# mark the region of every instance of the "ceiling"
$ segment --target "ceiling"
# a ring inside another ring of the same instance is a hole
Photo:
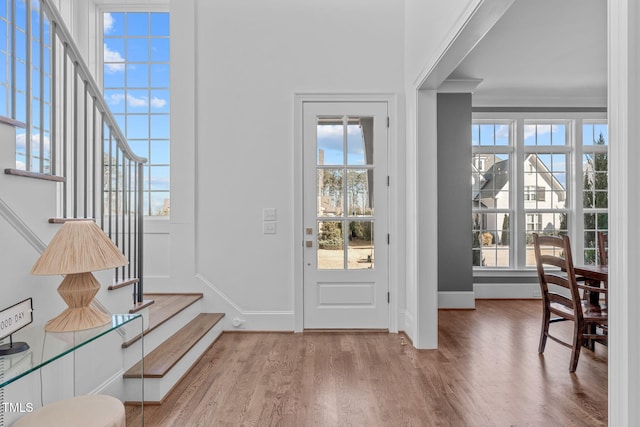
[[[463,60],[448,79],[478,79],[482,80],[473,93],[473,107],[607,107],[607,0],[515,0],[513,4],[487,34]]]

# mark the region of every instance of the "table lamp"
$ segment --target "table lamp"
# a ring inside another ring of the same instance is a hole
[[[100,284],[91,272],[124,266],[129,263],[123,254],[93,220],[72,220],[64,223],[32,268],[32,275],[55,275],[60,274],[65,276],[57,290],[68,306],[62,313],[47,322],[45,326],[45,331],[56,332],[74,331],[94,328],[108,323],[112,320],[110,316],[90,305],[92,300],[100,288]]]

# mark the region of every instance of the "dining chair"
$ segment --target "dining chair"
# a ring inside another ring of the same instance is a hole
[[[608,321],[608,315],[606,306],[583,299],[580,294],[580,290],[592,292],[608,292],[605,288],[590,286],[588,282],[579,283],[576,279],[569,237],[540,236],[533,234],[536,263],[543,303],[543,314],[540,339],[538,350],[540,354],[544,352],[548,338],[572,349],[569,370],[572,374],[576,370],[581,349],[586,343],[590,348],[595,341],[607,344],[607,336],[597,331],[607,327]],[[550,333],[550,324],[561,321],[570,321],[574,322],[572,341],[567,342]]]
[[[608,265],[608,233],[605,233],[598,230],[597,234],[598,256],[600,265]]]

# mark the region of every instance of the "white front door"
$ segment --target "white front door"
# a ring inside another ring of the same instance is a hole
[[[389,325],[388,280],[388,178],[387,173],[388,107],[386,102],[304,102],[303,106],[304,246],[304,328],[388,329]]]

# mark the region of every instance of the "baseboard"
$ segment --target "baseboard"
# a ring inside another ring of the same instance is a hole
[[[116,397],[121,400],[125,399],[124,398],[124,388],[123,375],[125,371],[124,369],[121,369],[94,389],[87,393],[89,395],[105,394],[110,395]]]
[[[474,291],[476,299],[538,299],[541,297],[540,288],[538,283],[482,283],[478,284],[474,284]]]
[[[475,300],[476,296],[474,292],[460,291],[450,291],[452,292],[438,291],[438,308],[443,309],[475,309]]]

